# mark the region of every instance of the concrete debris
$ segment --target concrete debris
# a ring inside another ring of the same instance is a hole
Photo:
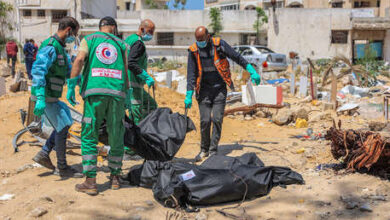
[[[320,112],[310,115],[309,119],[309,123],[317,122],[320,121],[325,120],[327,121],[332,120],[332,116],[330,112]]]
[[[170,79],[172,81],[180,81],[186,78],[184,77],[186,76],[180,74],[177,70],[169,70],[171,71],[161,72],[156,72],[152,74],[157,82],[163,82],[168,80],[166,79]]]
[[[363,212],[372,212],[373,211],[369,204],[367,203],[363,204],[362,206],[360,206],[359,210]]]
[[[202,213],[198,213],[195,217],[195,220],[207,220],[208,218],[206,214]]]
[[[360,205],[358,203],[353,201],[349,201],[348,203],[347,201],[345,205],[346,209],[354,209],[358,207]]]
[[[185,79],[181,80],[180,81],[179,79],[178,84],[176,91],[177,92],[181,94],[186,94],[187,88],[187,80]]]
[[[332,212],[321,212],[317,211],[316,210],[315,215],[319,217],[319,219],[328,219],[330,217],[331,213]]]
[[[7,201],[12,199],[16,196],[13,194],[2,194],[4,195],[0,196],[0,201]]]
[[[363,88],[355,86],[349,85],[341,89],[339,92],[340,93],[344,95],[350,94],[357,98],[360,98],[365,97],[369,95],[369,92],[370,88]]]
[[[382,131],[387,125],[387,123],[386,122],[370,121],[368,127],[369,125],[369,129],[372,131]]]
[[[146,200],[145,202],[149,207],[153,207],[154,206],[154,202],[150,200]]]
[[[54,201],[51,197],[47,196],[44,196],[40,198],[41,200],[53,203]]]
[[[40,217],[48,213],[48,210],[41,207],[37,207],[39,208],[36,208],[30,212],[30,216],[33,217],[38,218],[36,217]]]
[[[306,108],[300,107],[299,107],[294,110],[293,115],[294,116],[293,120],[296,121],[298,118],[303,119],[307,121],[309,120],[309,112]]]
[[[0,72],[2,77],[6,77],[11,76],[11,69],[8,65],[4,63],[4,65],[3,63],[0,67]]]
[[[141,220],[142,218],[143,217],[137,214],[134,215],[133,215],[128,219],[131,220]]]
[[[40,164],[36,163],[32,164],[26,164],[21,167],[17,169],[16,173],[20,173],[23,172],[28,169],[41,168],[42,166]]]
[[[249,121],[254,119],[252,118],[254,117],[249,116],[251,115],[246,115],[244,119],[245,120]]]
[[[386,197],[381,195],[372,195],[367,198],[378,201],[387,201]]]
[[[358,108],[359,108],[359,104],[352,103],[349,103],[345,104],[337,109],[337,112],[342,112],[354,110]]]
[[[261,118],[266,118],[267,116],[267,115],[264,111],[260,110],[258,110],[255,115],[256,117]]]
[[[293,119],[294,115],[293,116],[293,111],[290,109],[283,109],[279,111],[278,112],[278,113],[272,117],[272,121],[276,124],[280,126],[289,124]]]
[[[325,101],[322,105],[322,110],[324,111],[331,110],[335,109],[335,107],[334,103],[326,102]]]

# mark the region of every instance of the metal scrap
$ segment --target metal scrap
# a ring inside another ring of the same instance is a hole
[[[328,130],[325,138],[331,141],[331,153],[335,159],[342,160],[346,167],[347,171],[365,171],[377,173],[385,173],[386,175],[390,173],[390,143],[378,133],[374,133],[370,131],[358,131],[350,129],[346,130],[341,130],[341,124],[340,121],[338,130],[335,125]]]

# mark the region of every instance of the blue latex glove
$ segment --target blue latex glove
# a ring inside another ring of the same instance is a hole
[[[190,109],[192,106],[192,98],[194,91],[192,90],[186,92],[186,97],[184,102],[185,104],[185,108],[186,108]]]
[[[150,76],[149,75],[144,69],[142,73],[137,75],[137,77],[138,77],[148,85],[148,87],[150,87],[154,85],[155,83],[154,79]]]
[[[46,107],[45,96],[45,87],[36,87],[34,88],[35,92],[35,97],[36,95],[37,99],[34,110],[34,114],[38,116],[44,115],[43,114]]]
[[[250,74],[253,84],[258,85],[260,84],[261,80],[260,76],[256,71],[251,64],[248,64],[246,67],[246,69]]]
[[[75,88],[79,81],[80,77],[80,76],[77,77],[68,79],[67,82],[68,88],[66,97],[69,103],[73,106],[77,105],[76,104],[75,93]]]
[[[129,110],[130,112],[131,110],[131,99],[132,89],[130,89],[132,88],[128,89],[126,93],[125,104],[125,108]]]

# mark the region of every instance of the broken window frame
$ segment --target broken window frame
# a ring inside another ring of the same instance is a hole
[[[37,11],[37,17],[42,17],[40,18],[45,17],[46,17],[46,11],[41,9],[40,9],[38,10]]]
[[[51,10],[51,14],[52,22],[54,23],[58,23],[60,20],[68,15],[68,11],[66,10]]]
[[[353,8],[366,8],[375,7],[370,5],[370,1],[355,1],[353,5]]]
[[[157,45],[161,45],[170,46],[174,45],[174,32],[157,32]]]
[[[331,30],[331,44],[348,44],[349,31],[347,30]],[[341,34],[345,35],[341,37],[339,36],[333,36],[336,34]]]
[[[23,17],[30,18],[32,17],[32,10],[30,9],[24,9],[23,12]]]
[[[343,2],[332,2],[331,5],[332,8],[343,8]]]

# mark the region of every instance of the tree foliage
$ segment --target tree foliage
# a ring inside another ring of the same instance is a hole
[[[268,17],[265,12],[261,7],[256,7],[256,20],[253,26],[256,31],[256,44],[258,44],[260,40],[260,31],[263,25],[263,24],[268,23]]]
[[[153,0],[146,0],[145,2],[149,9],[158,9],[158,7],[157,3]]]
[[[211,29],[213,34],[218,35],[219,35],[222,30],[223,30],[222,21],[222,15],[220,10],[221,9],[213,7],[215,8],[211,8],[209,12],[209,17],[211,21],[211,22],[209,25],[209,26]]]
[[[4,48],[7,40],[6,35],[5,36],[6,31],[11,30],[13,29],[12,24],[9,22],[10,16],[7,14],[13,10],[13,8],[12,4],[6,2],[0,1],[0,50],[1,52]]]
[[[174,2],[173,6],[175,9],[179,9],[184,10],[185,8],[185,6],[187,2],[187,0],[174,0]],[[181,5],[181,9],[180,7]]]

